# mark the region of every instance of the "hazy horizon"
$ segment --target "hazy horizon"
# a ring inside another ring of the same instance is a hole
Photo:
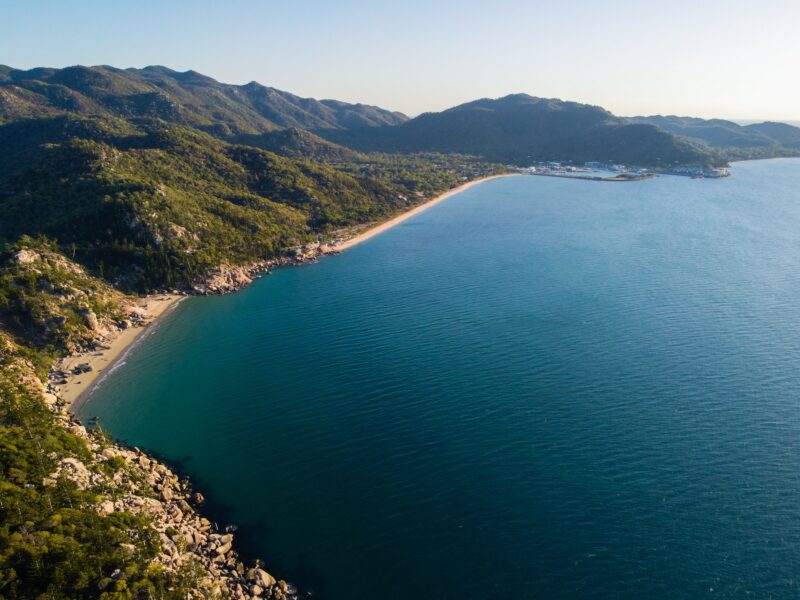
[[[792,28],[800,19],[800,4],[784,0],[767,0],[756,7],[748,3],[712,0],[701,5],[680,0],[667,7],[645,6],[630,0],[611,0],[600,10],[586,0],[570,0],[557,7],[549,3],[506,0],[487,10],[482,3],[445,1],[388,5],[345,0],[333,6],[317,1],[289,5],[233,0],[223,7],[207,1],[176,1],[165,7],[154,2],[123,2],[112,4],[81,0],[64,7],[37,0],[7,8],[7,32],[0,41],[0,62],[19,69],[105,64],[121,68],[160,64],[179,71],[194,70],[226,83],[242,84],[254,81],[305,97],[324,98],[375,105],[412,116],[429,111],[439,111],[474,99],[520,93],[599,105],[620,116],[665,114],[746,121],[800,121],[800,82],[790,75],[800,46]]]

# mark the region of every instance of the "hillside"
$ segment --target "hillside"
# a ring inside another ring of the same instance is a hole
[[[667,165],[675,163],[716,163],[721,159],[700,146],[675,136],[653,125],[629,123],[596,106],[517,94],[498,99],[484,99],[471,102],[437,113],[427,113],[396,126],[318,132],[330,140],[366,151],[403,152],[455,152],[474,155],[490,160],[524,164],[539,160],[602,161],[647,165]]]
[[[228,142],[254,146],[293,158],[342,163],[363,160],[357,152],[466,154],[486,160],[524,165],[542,160],[618,162],[651,166],[682,164],[722,164],[731,159],[800,155],[800,128],[781,123],[764,123],[741,126],[728,120],[665,116],[621,118],[597,106],[516,94],[497,99],[479,99],[436,113],[427,113],[411,119],[400,113],[368,105],[304,98],[254,82],[243,85],[224,84],[194,71],[178,72],[158,65],[137,69],[120,69],[109,66],[19,69],[0,65],[0,124],[24,119],[75,116],[125,120],[156,119],[178,126],[200,130]]]
[[[195,510],[201,499],[166,466],[137,450],[123,448],[76,422],[47,380],[53,360],[75,351],[93,352],[123,330],[144,322],[138,299],[125,293],[169,288],[223,290],[250,281],[238,265],[284,263],[297,256],[291,248],[349,226],[385,219],[463,181],[498,169],[465,156],[364,155],[324,140],[297,126],[338,127],[387,123],[403,117],[359,105],[305,100],[261,86],[224,86],[201,76],[153,68],[131,73],[109,68],[18,71],[0,67],[0,398],[0,594],[4,598],[184,598],[230,597],[297,598],[294,589],[258,567],[246,569],[237,557],[231,533],[221,531]],[[225,140],[255,143],[274,151]]]
[[[404,115],[367,105],[304,98],[253,82],[243,85],[224,84],[193,71],[180,73],[162,66],[152,66],[141,69],[119,69],[107,66],[84,67],[77,66],[60,69],[38,68],[25,71],[0,65],[0,123],[25,118],[73,114],[92,116],[131,118],[141,117],[158,118],[171,123],[193,127],[223,138],[242,134],[251,135],[287,127],[310,129],[338,129],[400,124],[408,118]]]
[[[361,167],[356,163],[338,169],[304,160],[295,160],[248,146],[228,144],[196,130],[160,122],[59,116],[14,122],[0,127],[0,235],[0,244],[13,242],[23,234],[47,236],[82,264],[125,289],[141,290],[185,285],[221,263],[239,264],[279,255],[287,248],[339,228],[385,218],[418,202],[414,193],[447,189],[461,180],[450,165],[423,165],[421,181],[405,175],[414,165],[413,159],[402,159],[399,172],[370,162]]]
[[[285,129],[276,130],[257,135],[241,135],[232,137],[231,141],[240,144],[252,146],[291,158],[306,159],[324,162],[356,162],[365,160],[366,156],[343,146],[328,141],[301,128],[290,127]]]
[[[26,71],[0,65],[0,123],[23,119],[71,115],[125,119],[157,119],[176,125],[198,129],[225,141],[256,146],[295,158],[332,161],[356,160],[340,148],[326,146],[307,132],[356,150],[411,153],[428,152],[469,154],[491,161],[526,164],[533,160],[604,161],[651,165],[725,162],[724,148],[769,147],[774,154],[798,144],[791,130],[769,134],[755,126],[741,127],[724,121],[701,123],[669,117],[622,119],[597,106],[517,94],[495,100],[481,99],[437,113],[427,113],[410,120],[403,114],[368,105],[304,98],[254,82],[243,85],[224,84],[194,71],[178,72],[157,65],[138,69],[119,69],[107,66],[30,69]],[[290,133],[277,135],[276,131],[290,129]]]
[[[786,148],[796,149],[800,149],[800,127],[785,123],[775,122],[764,122],[762,123],[756,123],[744,126],[744,129],[754,131],[766,136],[778,144]]]
[[[53,359],[74,350],[94,351],[117,332],[142,322],[142,310],[136,299],[123,295],[58,252],[53,243],[25,236],[0,254],[0,488],[0,597],[11,599],[46,598],[158,598],[168,599],[242,597],[241,590],[260,588],[259,597],[281,600],[297,597],[291,587],[258,568],[245,569],[232,548],[232,535],[221,532],[195,509],[203,500],[167,466],[135,449],[124,448],[110,441],[99,429],[88,430],[71,415],[45,377]]]
[[[784,123],[769,122],[744,125],[721,119],[704,119],[688,117],[666,116],[632,117],[629,121],[636,123],[653,125],[694,142],[724,152],[728,158],[761,158],[775,156],[793,156],[800,155],[800,128]]]
[[[334,144],[309,132],[349,128],[363,129],[404,122],[405,116],[362,104],[305,99],[254,83],[241,86],[223,84],[193,71],[180,73],[161,67],[122,70],[111,67],[40,68],[24,71],[0,66],[0,244],[11,243],[24,234],[47,236],[71,257],[122,289],[144,291],[156,288],[187,287],[220,265],[237,265],[279,256],[292,246],[311,241],[339,229],[386,218],[468,178],[496,171],[496,167],[462,156],[405,156],[361,153]]]
[[[89,444],[69,426],[63,426],[46,405],[56,399],[46,393],[41,379],[55,356],[69,348],[84,347],[102,338],[102,332],[122,319],[126,308],[123,296],[56,252],[54,245],[27,237],[0,255],[0,445],[2,456],[0,471],[0,596],[12,598],[97,596],[101,589],[124,591],[110,576],[118,567],[126,570],[125,586],[134,592],[165,594],[166,587],[179,583],[165,573],[148,566],[155,557],[157,535],[148,519],[129,513],[100,514],[98,507],[111,491],[107,478],[114,475],[114,467],[93,462]]]

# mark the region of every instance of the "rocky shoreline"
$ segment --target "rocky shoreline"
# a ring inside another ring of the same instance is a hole
[[[301,596],[294,586],[276,578],[263,569],[260,561],[247,568],[234,550],[234,534],[229,531],[221,531],[199,512],[204,498],[198,493],[193,493],[189,481],[178,477],[168,466],[137,448],[127,448],[111,441],[97,428],[87,429],[70,410],[75,407],[62,396],[63,387],[74,376],[80,375],[87,366],[82,363],[70,370],[62,368],[68,359],[83,358],[85,354],[105,347],[126,330],[141,330],[158,318],[145,316],[128,301],[122,300],[124,317],[120,320],[100,319],[91,311],[82,315],[90,337],[83,342],[67,347],[69,358],[58,360],[50,371],[47,385],[38,383],[44,401],[64,428],[86,441],[92,459],[83,461],[73,457],[64,458],[44,483],[53,486],[59,477],[66,476],[82,489],[101,489],[105,491],[95,508],[102,515],[125,511],[148,517],[158,538],[159,552],[153,563],[173,575],[186,568],[195,570],[198,578],[196,598],[215,598],[295,600]],[[216,295],[234,292],[250,284],[255,278],[276,268],[315,262],[322,256],[339,253],[347,244],[347,239],[338,237],[332,243],[314,242],[290,248],[281,256],[241,265],[221,264],[183,290],[171,290],[172,296]],[[126,574],[117,568],[110,579],[124,579]],[[370,236],[363,234],[348,238],[350,243]]]
[[[99,428],[86,428],[70,410],[75,407],[62,397],[63,387],[72,376],[80,374],[80,365],[73,372],[62,368],[66,359],[59,359],[51,368],[47,384],[36,381],[44,402],[66,430],[85,440],[92,459],[83,461],[73,457],[64,458],[53,473],[45,480],[45,485],[52,485],[64,475],[82,489],[103,489],[105,493],[99,499],[96,509],[102,516],[124,511],[148,517],[158,538],[159,553],[152,563],[174,576],[182,569],[193,569],[198,576],[197,591],[190,598],[215,598],[296,600],[302,596],[294,586],[269,574],[259,560],[248,568],[239,558],[234,548],[234,533],[221,530],[199,512],[204,500],[201,494],[193,493],[189,479],[181,479],[165,464],[137,448],[127,448],[108,439]],[[292,247],[282,256],[241,265],[221,264],[190,285],[188,290],[171,290],[173,295],[216,295],[234,292],[251,283],[255,278],[276,268],[315,262],[324,255],[340,253],[341,238],[330,244],[318,242]],[[107,348],[110,341],[127,329],[141,330],[154,321],[123,301],[124,318],[118,322],[99,318],[93,313],[82,315],[91,337],[85,344],[68,346],[68,358],[77,358],[99,348]],[[118,568],[110,579],[125,579],[125,573]]]
[[[322,256],[339,253],[335,245],[316,242],[291,248],[286,255],[275,258],[256,261],[245,265],[235,266],[223,264],[211,270],[204,277],[193,282],[191,286],[191,293],[198,295],[208,295],[221,294],[233,292],[249,284],[259,275],[280,267],[295,266],[315,261]]]
[[[69,381],[94,370],[88,362],[70,363],[101,357],[103,349],[110,353],[115,340],[124,347],[163,313],[149,314],[131,298],[110,289],[105,292],[119,303],[120,311],[114,315],[99,315],[86,308],[79,313],[85,333],[64,345],[69,357],[58,360],[52,367],[46,385],[37,380],[33,384],[56,419],[65,429],[85,441],[90,455],[80,458],[68,456],[61,459],[55,471],[45,478],[44,486],[53,486],[65,476],[82,490],[102,491],[92,509],[103,515],[125,512],[146,517],[155,535],[158,552],[151,564],[176,577],[190,569],[197,577],[191,598],[216,598],[292,600],[301,597],[295,587],[270,575],[259,561],[247,568],[234,550],[234,534],[230,531],[221,531],[201,514],[202,496],[193,492],[187,479],[181,480],[168,466],[137,448],[127,448],[108,439],[98,427],[86,428],[71,411],[75,407],[65,395]],[[221,264],[183,289],[160,294],[174,297],[231,293],[244,287],[260,275],[280,267],[301,265],[340,251],[383,230],[380,226],[372,230],[339,232],[331,243],[315,242],[290,248],[281,256],[241,265]],[[24,250],[14,257],[19,265],[36,266],[45,263],[45,254]],[[384,224],[386,228],[467,186],[462,186]],[[83,269],[58,257],[48,256],[51,263],[84,277]],[[119,567],[112,574],[106,586],[127,576]],[[116,355],[111,355],[99,368],[111,368]],[[159,298],[161,302],[175,302],[170,298]],[[133,553],[134,544],[127,544]]]
[[[234,548],[234,534],[230,531],[222,531],[200,512],[204,500],[201,494],[193,492],[188,479],[182,479],[165,464],[138,448],[127,448],[110,440],[97,428],[86,428],[71,411],[72,405],[62,397],[62,385],[74,374],[61,370],[62,359],[52,367],[47,384],[35,383],[45,402],[62,426],[71,433],[85,440],[92,459],[64,458],[53,473],[45,480],[45,485],[53,485],[64,475],[82,489],[103,489],[104,493],[96,505],[96,510],[103,515],[124,511],[149,517],[161,548],[153,564],[174,575],[181,569],[192,569],[198,577],[198,598],[217,598],[295,600],[301,596],[294,586],[271,575],[259,560],[249,567],[240,560]],[[247,285],[260,274],[281,266],[293,266],[315,261],[322,255],[338,253],[333,246],[317,243],[296,247],[284,256],[240,266],[221,265],[209,272],[208,276],[193,283],[190,291],[176,293],[187,295],[205,295],[231,293]],[[86,347],[74,346],[68,349],[70,357],[80,356],[94,347],[101,347],[126,329],[142,329],[153,322],[127,305],[125,319],[116,324],[89,314],[85,316],[87,328],[98,338]],[[125,579],[125,573],[119,568],[111,579]]]
[[[197,510],[205,502],[201,494],[193,492],[188,479],[180,479],[169,467],[137,448],[127,448],[109,440],[97,429],[87,430],[68,409],[65,403],[49,388],[41,387],[43,398],[62,426],[71,433],[85,440],[91,458],[86,460],[70,457],[62,459],[57,468],[45,481],[45,485],[55,486],[59,478],[65,476],[82,489],[103,489],[95,508],[103,516],[120,510],[148,517],[157,536],[160,550],[152,563],[175,575],[182,569],[190,569],[196,574],[199,591],[195,598],[216,598],[294,600],[299,597],[295,587],[270,575],[259,561],[247,568],[233,548],[234,536],[232,532],[221,531]],[[125,579],[125,573],[120,568],[111,575],[111,579]]]

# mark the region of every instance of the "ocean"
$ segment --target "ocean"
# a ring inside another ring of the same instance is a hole
[[[99,415],[101,426],[122,441],[154,451],[180,467],[209,499],[209,509],[221,524],[236,524],[241,554],[266,559],[267,570],[324,600],[583,598],[797,598],[800,591],[800,158],[736,163],[730,179],[704,180],[665,176],[642,182],[610,183],[527,176],[505,178],[480,184],[343,253],[302,267],[280,269],[234,295],[189,299],[163,319],[101,384],[80,410],[84,419]]]

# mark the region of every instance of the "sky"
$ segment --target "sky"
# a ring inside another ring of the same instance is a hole
[[[171,0],[1,0],[0,64],[21,68],[106,64],[118,67],[141,67],[158,63],[180,71],[192,69],[229,84],[255,81],[303,96],[373,104],[412,115],[440,110],[474,99],[520,92],[600,105],[619,115],[670,114],[736,119],[800,121],[800,0],[674,0],[667,2],[620,0],[527,0],[406,0],[393,2],[352,0]]]

